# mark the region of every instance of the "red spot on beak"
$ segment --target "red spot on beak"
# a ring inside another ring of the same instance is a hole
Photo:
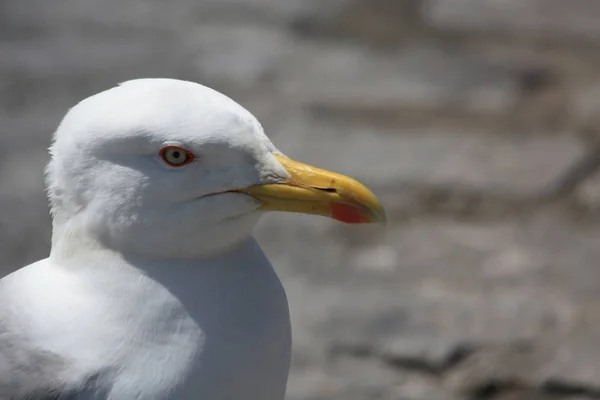
[[[373,218],[368,211],[348,204],[342,203],[333,203],[331,206],[332,218],[345,223],[355,224],[362,223],[367,223],[372,222]]]

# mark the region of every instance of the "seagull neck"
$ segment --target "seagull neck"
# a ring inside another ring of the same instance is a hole
[[[76,257],[81,254],[87,254],[99,251],[105,250],[104,246],[89,232],[85,228],[78,220],[68,220],[64,222],[60,222],[55,219],[53,223],[51,249],[50,254],[50,258],[57,259],[67,259]]]
[[[62,260],[85,257],[95,254],[113,255],[123,259],[129,264],[138,268],[145,269],[139,266],[166,267],[170,268],[191,265],[196,267],[201,266],[239,264],[245,262],[248,256],[259,256],[264,257],[260,248],[254,238],[250,236],[226,249],[222,249],[217,252],[190,258],[176,258],[172,257],[160,258],[137,254],[130,254],[114,249],[107,248],[98,238],[75,221],[70,221],[66,223],[58,223],[53,224],[52,244],[50,258]]]
[[[194,268],[203,267],[207,268],[213,266],[224,266],[238,264],[242,264],[248,261],[247,257],[251,257],[259,255],[262,256],[262,252],[260,248],[253,237],[248,237],[246,240],[220,252],[200,257],[188,258],[152,258],[130,254],[123,254],[123,259],[129,264],[143,270],[150,270],[159,269],[168,271],[180,268],[192,267]]]
[[[210,293],[217,294],[222,291],[226,292],[238,290],[246,285],[261,286],[259,277],[273,273],[270,265],[254,238],[249,238],[227,252],[205,258],[184,260],[144,259],[123,257],[127,264],[139,270],[146,276],[166,288],[181,301],[193,308],[197,307],[198,296],[206,296]],[[206,297],[204,300],[209,301]]]
[[[232,241],[228,246],[210,251],[205,250],[194,252],[179,252],[170,250],[165,254],[152,247],[147,252],[143,245],[127,249],[122,243],[110,238],[111,232],[104,228],[97,229],[83,213],[67,218],[54,218],[53,223],[50,259],[69,259],[89,256],[90,254],[107,253],[113,253],[120,257],[135,260],[162,260],[167,263],[174,263],[181,264],[202,262],[213,259],[218,259],[227,254],[235,254],[238,249],[242,248],[251,236],[240,236],[237,241]],[[184,240],[187,246],[194,246],[190,240]],[[205,247],[201,241],[196,247],[201,249]]]

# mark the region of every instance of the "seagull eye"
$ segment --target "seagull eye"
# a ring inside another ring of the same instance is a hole
[[[164,162],[173,167],[180,167],[190,163],[196,158],[190,151],[176,146],[168,146],[161,149],[160,155]]]

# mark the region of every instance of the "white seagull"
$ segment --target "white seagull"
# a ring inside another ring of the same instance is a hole
[[[47,188],[53,220],[52,246],[49,257],[22,268],[0,280],[0,399],[127,400],[133,399],[248,400],[283,400],[290,363],[291,332],[286,294],[276,274],[252,236],[253,228],[264,211],[287,211],[323,215],[348,223],[384,222],[384,211],[374,194],[351,178],[293,161],[279,152],[266,136],[256,118],[233,100],[211,89],[195,83],[169,79],[143,79],[130,81],[81,101],[68,112],[55,133],[47,175]]]

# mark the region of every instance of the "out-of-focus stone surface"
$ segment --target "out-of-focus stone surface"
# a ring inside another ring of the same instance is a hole
[[[281,277],[289,295],[294,331],[293,364],[287,399],[535,400],[600,398],[600,218],[598,130],[600,95],[600,4],[593,0],[327,0],[84,1],[0,0],[0,268],[4,274],[48,254],[51,227],[43,187],[43,170],[53,130],[68,108],[83,98],[130,78],[164,76],[199,81],[231,95],[257,115],[276,145],[291,157],[360,178],[379,194],[391,217],[387,229],[339,225],[323,218],[292,215],[267,215],[257,229],[257,236]]]
[[[497,134],[453,128],[415,129],[402,129],[378,128],[363,124],[337,123],[316,123],[307,118],[278,128],[273,137],[280,150],[287,154],[305,154],[306,162],[317,163],[331,169],[342,170],[351,175],[381,187],[405,184],[447,187],[458,187],[479,192],[514,197],[536,197],[551,189],[585,154],[585,147],[574,135],[562,135],[558,137],[549,137],[545,135],[521,135],[509,132],[501,132]],[[327,157],[335,153],[344,154],[345,157]]]
[[[577,191],[578,196],[580,201],[585,205],[593,209],[600,210],[600,173],[597,173],[581,185]]]
[[[443,382],[444,396],[455,394],[470,395],[488,385],[505,383],[535,388],[554,382],[569,387],[588,387],[591,392],[597,390],[600,377],[594,363],[600,343],[600,325],[593,323],[599,316],[597,307],[600,287],[594,260],[600,257],[600,232],[597,228],[565,229],[561,221],[534,221],[524,224],[502,223],[468,223],[425,220],[387,229],[385,235],[373,227],[350,233],[317,221],[302,222],[300,217],[283,218],[272,216],[258,229],[258,236],[278,268],[287,289],[294,318],[298,323],[295,330],[297,358],[294,368],[301,380],[310,367],[311,353],[317,365],[349,359],[387,365],[401,376],[418,372],[427,377],[433,376]],[[311,253],[302,253],[301,240],[311,247]],[[286,227],[296,224],[297,234],[286,233]],[[337,238],[335,247],[325,238]],[[383,253],[383,262],[376,256]]]
[[[414,45],[393,51],[384,51],[348,45],[331,44],[312,46],[296,54],[294,65],[282,83],[287,95],[296,97],[306,105],[326,109],[345,109],[352,111],[375,109],[394,110],[399,113],[404,109],[453,109],[467,113],[504,114],[513,109],[518,99],[517,71],[510,70],[507,65],[492,62],[473,54],[450,50],[418,42]]]
[[[565,37],[575,40],[579,39],[598,40],[600,36],[600,28],[597,23],[600,18],[600,4],[593,0],[573,0],[566,2],[558,0],[430,0],[426,14],[429,20],[435,28],[455,30],[466,32],[476,32],[482,34],[503,34],[509,36],[514,35],[535,38],[543,40],[559,40]]]

